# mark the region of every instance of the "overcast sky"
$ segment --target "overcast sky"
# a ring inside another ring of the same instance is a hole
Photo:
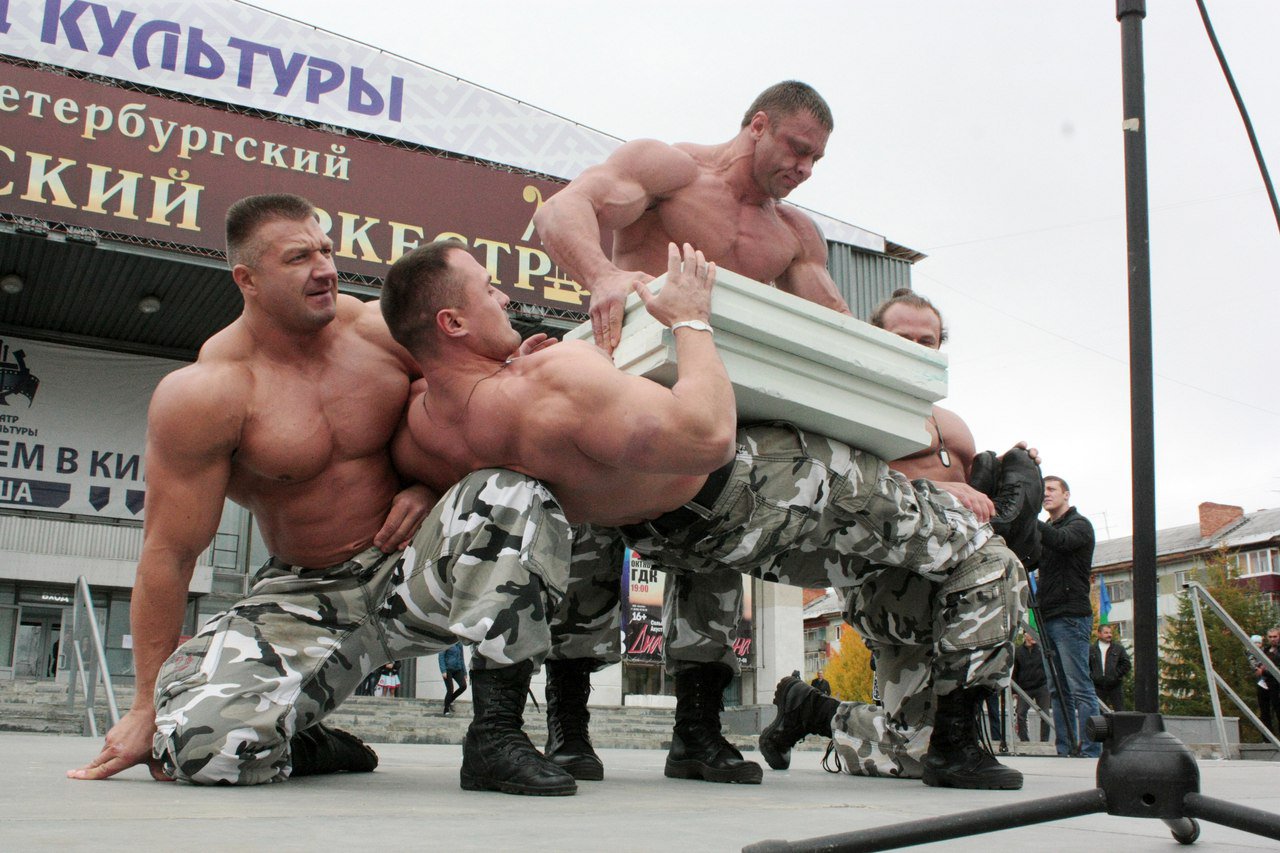
[[[1023,437],[1041,449],[1045,471],[1068,479],[1074,504],[1095,523],[1100,539],[1131,534],[1127,289],[1119,27],[1114,1],[922,0],[811,2],[481,2],[446,5],[391,1],[255,0],[256,5],[434,67],[621,138],[716,143],[733,137],[744,109],[761,89],[784,78],[812,83],[831,104],[837,123],[822,163],[791,200],[928,254],[913,270],[913,286],[940,306],[951,330],[951,394],[944,404],[966,418],[981,448],[1002,450]],[[1193,0],[1150,0],[1144,24],[1155,355],[1156,489],[1159,527],[1193,523],[1202,500],[1241,505],[1248,511],[1280,505],[1278,287],[1280,237],[1242,125]],[[1280,172],[1280,3],[1268,0],[1211,0],[1207,6],[1271,167]]]

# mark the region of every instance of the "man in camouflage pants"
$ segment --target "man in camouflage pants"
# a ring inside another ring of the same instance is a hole
[[[373,547],[329,569],[302,569],[271,560],[263,567],[249,596],[212,620],[165,663],[158,678],[155,751],[172,777],[205,784],[257,784],[299,775],[298,761],[288,747],[295,733],[311,729],[353,692],[365,674],[391,660],[438,653],[461,639],[474,645],[473,674],[478,703],[495,700],[482,672],[520,673],[515,688],[521,706],[529,676],[551,648],[547,615],[564,591],[569,555],[569,527],[553,498],[541,484],[512,472],[490,469],[471,474],[437,502],[408,549],[387,554]],[[530,790],[516,777],[497,788],[513,793],[572,793],[576,785],[565,775],[557,788]],[[473,767],[482,757],[464,754],[462,785],[475,790],[485,774]]]
[[[494,288],[486,269],[459,244],[439,242],[414,249],[394,264],[382,291],[382,309],[392,334],[419,362],[427,382],[421,397],[410,404],[405,428],[395,442],[395,464],[430,485],[439,465],[419,467],[413,456],[445,454],[460,471],[498,461],[548,484],[571,523],[592,525],[579,533],[572,573],[589,594],[617,587],[619,564],[607,528],[660,565],[691,573],[738,573],[805,585],[855,586],[879,576],[920,575],[938,583],[938,593],[895,613],[899,621],[933,625],[939,636],[938,692],[947,708],[968,708],[970,685],[1000,678],[1012,662],[1012,633],[1023,609],[1020,565],[999,539],[956,500],[923,481],[913,485],[875,456],[783,423],[738,427],[733,390],[707,323],[715,270],[694,247],[669,245],[667,281],[658,294],[636,289],[649,312],[675,336],[678,375],[672,388],[621,372],[592,344],[570,340],[525,358],[506,357],[517,337],[505,312],[506,296]],[[665,775],[714,781],[760,783],[760,766],[745,762],[720,733],[719,714],[727,667],[698,665],[678,674],[676,720]],[[938,726],[929,746],[935,784],[950,784],[976,748],[976,731]],[[567,607],[556,615],[576,630],[609,621],[588,607]],[[987,757],[1006,788],[1020,786],[1021,775]],[[578,636],[585,650],[606,647],[610,641]]]
[[[620,529],[626,543],[665,569],[679,592],[664,601],[664,655],[682,672],[712,661],[737,670],[731,643],[741,602],[741,574],[812,589],[831,586],[846,593],[846,620],[874,643],[885,670],[905,677],[880,681],[887,700],[913,718],[926,713],[938,694],[957,722],[947,734],[946,760],[928,771],[920,762],[933,731],[927,727],[898,730],[888,723],[883,709],[829,698],[805,712],[805,725],[834,737],[843,757],[865,774],[924,778],[928,784],[953,785],[980,779],[982,787],[1020,788],[1021,774],[978,752],[968,710],[975,691],[1003,686],[1012,667],[1013,638],[1026,607],[1027,585],[1019,562],[997,538],[953,497],[925,480],[910,482],[874,456],[782,423],[741,427],[738,452],[719,494],[703,506],[691,502],[668,518]],[[608,613],[601,556],[610,561],[615,585],[620,556],[599,546],[608,536],[597,530],[593,548],[576,548],[569,592],[553,624],[556,648],[601,657],[616,627],[590,615]],[[726,760],[723,767],[699,768],[723,781],[750,781],[737,764]],[[703,709],[705,727],[719,734],[718,707]],[[680,584],[694,574],[700,583]]]
[[[393,466],[389,445],[402,419],[417,365],[389,335],[378,306],[339,293],[332,245],[310,203],[295,195],[275,194],[242,198],[226,211],[227,258],[243,301],[242,315],[203,344],[197,360],[165,377],[154,392],[147,418],[147,512],[131,608],[135,693],[129,712],[109,731],[99,755],[69,777],[97,781],[144,762],[155,779],[248,785],[319,773],[373,771],[378,756],[353,736],[319,722],[354,691],[363,674],[394,658],[439,651],[461,638],[475,643],[472,723],[463,749],[462,786],[520,793],[571,794],[573,778],[537,753],[520,728],[530,676],[550,646],[546,615],[565,585],[568,527],[559,505],[540,484],[508,471],[479,471],[429,486],[407,481]],[[196,560],[214,538],[227,498],[249,509],[273,558],[262,571],[252,594],[179,648]],[[512,342],[512,357],[538,348],[538,336]]]

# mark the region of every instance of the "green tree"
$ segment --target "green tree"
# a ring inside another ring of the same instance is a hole
[[[851,626],[843,625],[838,650],[829,658],[825,671],[825,676],[832,686],[832,696],[843,701],[871,702],[872,684],[871,655],[861,636]]]
[[[1162,640],[1160,653],[1161,709],[1164,714],[1206,716],[1212,715],[1212,704],[1190,596],[1186,591],[1179,594],[1178,614],[1169,621]],[[1194,576],[1247,634],[1264,633],[1266,628],[1277,623],[1278,609],[1260,590],[1256,581],[1240,578],[1235,556],[1223,548],[1207,558]],[[1252,709],[1255,679],[1246,651],[1239,640],[1214,613],[1202,605],[1202,614],[1214,669]],[[1241,727],[1242,738],[1257,742],[1261,736],[1246,721]],[[1234,715],[1238,713],[1228,697],[1220,692],[1225,714]]]

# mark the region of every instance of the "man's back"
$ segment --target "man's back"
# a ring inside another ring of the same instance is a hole
[[[527,356],[495,364],[492,375],[476,382],[464,407],[434,405],[430,395],[420,394],[413,399],[407,414],[408,434],[398,437],[393,450],[399,468],[435,487],[479,468],[505,467],[545,481],[571,521],[615,525],[651,518],[684,503],[696,493],[704,477],[689,474],[643,472],[618,460],[603,459],[590,445],[593,432],[600,429],[601,407],[615,405],[612,390],[602,391],[595,380],[602,375],[618,373],[606,355],[594,345],[581,341],[568,341]],[[637,409],[635,417],[643,420],[648,414]]]

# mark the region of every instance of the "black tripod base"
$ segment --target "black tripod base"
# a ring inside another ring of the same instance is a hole
[[[980,834],[1101,812],[1119,816],[1161,819],[1178,842],[1191,845],[1201,834],[1197,818],[1280,841],[1280,816],[1199,794],[1199,772],[1194,757],[1181,742],[1165,731],[1160,714],[1116,713],[1090,719],[1090,735],[1105,746],[1097,770],[1098,787],[1092,790],[902,824],[792,842],[769,840],[744,847],[744,853],[799,853],[810,851],[868,853]]]

